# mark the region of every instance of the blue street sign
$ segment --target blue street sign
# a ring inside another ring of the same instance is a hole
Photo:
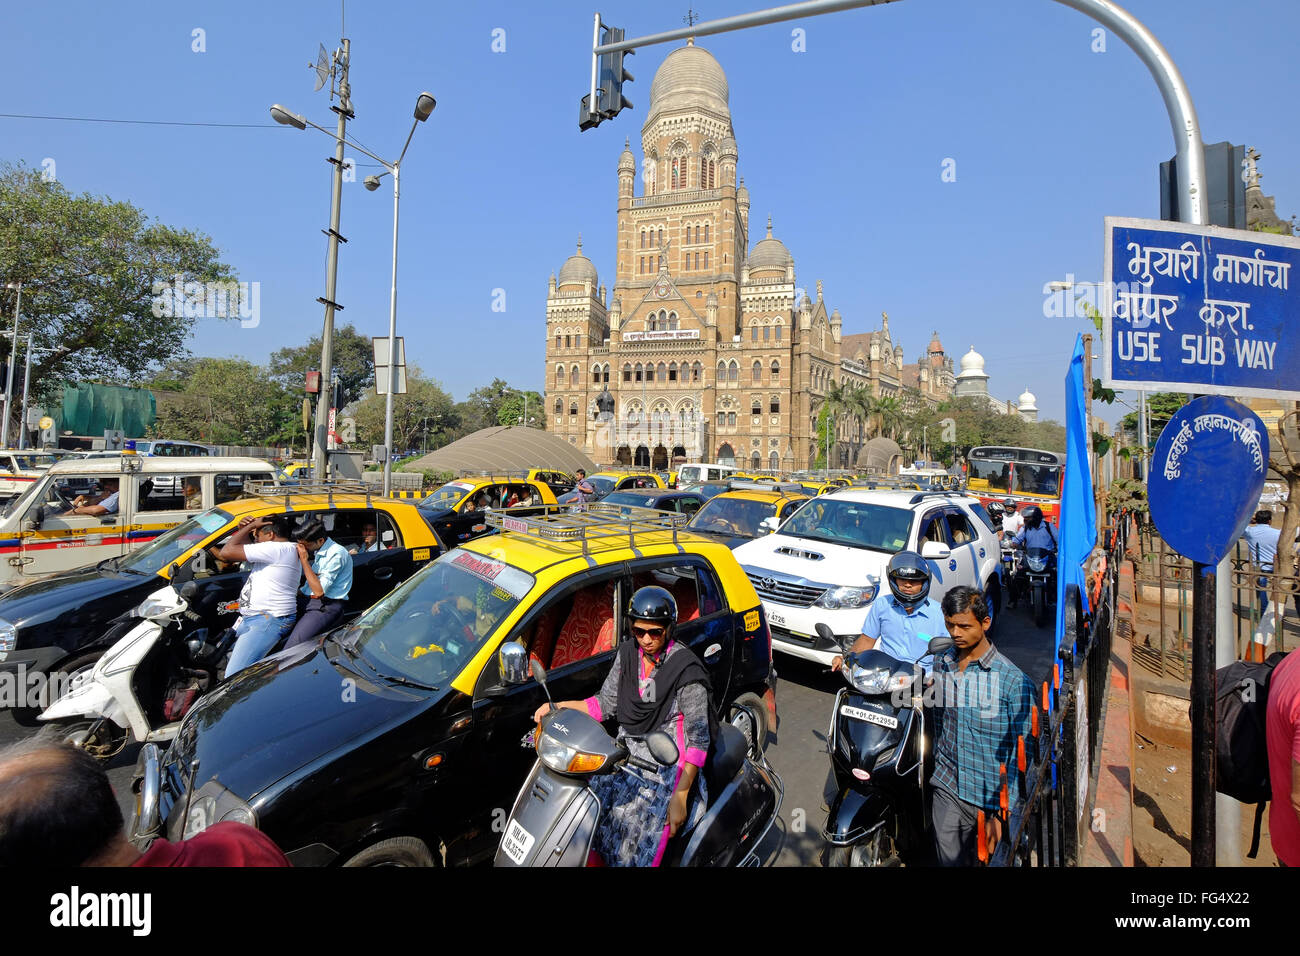
[[[1197,398],[1179,410],[1165,427],[1155,447],[1147,485],[1150,514],[1161,535],[1178,553],[1203,564],[1216,564],[1231,548],[1252,516],[1262,491],[1269,459],[1269,439],[1262,419],[1241,402],[1216,396]]]
[[[1103,382],[1107,387],[1189,391],[1195,393],[1300,399],[1300,239],[1263,233],[1152,220],[1106,217]]]

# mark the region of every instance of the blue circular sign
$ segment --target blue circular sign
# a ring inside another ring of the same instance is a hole
[[[1164,540],[1179,553],[1199,563],[1217,564],[1241,534],[1256,508],[1264,484],[1269,460],[1269,440],[1265,424],[1249,407],[1229,397],[1207,396],[1193,400],[1177,412],[1163,430],[1155,446],[1147,486],[1151,517]]]

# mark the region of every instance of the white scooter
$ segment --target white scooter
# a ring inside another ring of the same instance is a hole
[[[141,743],[171,741],[194,701],[218,682],[218,666],[233,644],[234,634],[229,628],[212,635],[189,605],[198,588],[191,580],[177,590],[170,584],[149,595],[131,614],[140,621],[104,653],[91,672],[78,675],[66,692],[37,717],[46,724],[40,733],[47,738],[72,743],[105,761],[120,752],[132,736]],[[233,614],[238,608],[237,601],[219,605],[218,614]]]

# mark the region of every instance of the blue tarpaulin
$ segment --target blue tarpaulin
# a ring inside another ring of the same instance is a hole
[[[1089,610],[1084,566],[1096,542],[1096,508],[1090,458],[1090,439],[1084,376],[1084,346],[1081,334],[1077,339],[1065,381],[1067,464],[1061,499],[1058,554],[1056,633],[1058,647],[1064,636],[1067,585],[1076,584],[1082,597],[1084,611]]]

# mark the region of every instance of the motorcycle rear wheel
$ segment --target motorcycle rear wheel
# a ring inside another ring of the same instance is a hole
[[[106,762],[121,752],[130,740],[129,732],[110,721],[85,718],[78,718],[69,720],[46,723],[38,733],[37,739],[50,743],[67,743],[84,750],[98,760]]]
[[[862,842],[846,846],[835,846],[827,845],[824,850],[822,862],[824,867],[894,867],[901,866],[901,861],[891,839],[884,834],[884,826],[875,831],[870,838]]]

